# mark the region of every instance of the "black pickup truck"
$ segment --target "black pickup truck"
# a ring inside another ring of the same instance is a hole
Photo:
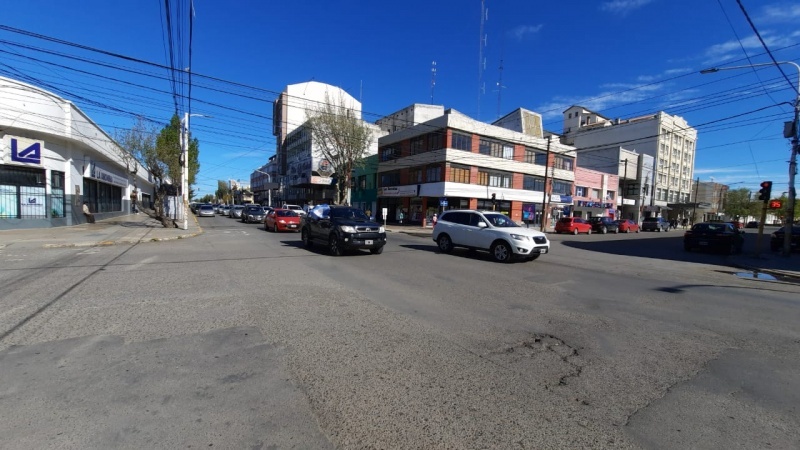
[[[386,233],[384,227],[378,223],[374,222],[360,209],[351,206],[317,205],[303,218],[303,224],[301,230],[301,238],[306,248],[311,248],[315,243],[326,244],[332,256],[341,256],[346,250],[369,249],[372,254],[381,254],[386,243]]]

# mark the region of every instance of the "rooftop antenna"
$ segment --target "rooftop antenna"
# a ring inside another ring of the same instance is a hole
[[[436,70],[437,72],[436,65],[436,61],[432,61],[431,74],[431,87],[430,85],[431,93],[431,104],[435,103],[434,102],[434,90],[435,86]]]
[[[478,80],[479,88],[477,110],[477,119],[480,120],[480,114],[481,98],[485,90],[485,85],[483,79],[483,73],[485,69],[486,63],[484,52],[488,40],[484,30],[485,28],[485,23],[488,19],[488,10],[485,5],[485,0],[481,0],[481,18],[479,36],[479,67]]]
[[[497,85],[497,118],[499,118],[501,114],[501,99],[502,89],[506,88],[502,83],[503,61],[501,58],[499,69],[499,75]]]

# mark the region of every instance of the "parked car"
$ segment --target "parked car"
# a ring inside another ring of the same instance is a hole
[[[619,232],[627,233],[634,232],[639,233],[640,229],[639,225],[635,221],[627,219],[621,219],[617,221]]]
[[[283,231],[290,231],[299,232],[301,229],[302,222],[299,214],[292,210],[284,209],[273,209],[266,214],[264,222],[265,230],[274,232]]]
[[[301,216],[301,217],[306,215],[307,213],[306,212],[301,206],[292,204],[283,204],[281,208],[282,209],[287,209],[295,211],[295,212]]]
[[[214,209],[213,205],[208,204],[205,204],[198,206],[197,210],[198,212],[198,216],[201,217],[215,217]]]
[[[243,205],[232,205],[229,212],[229,218],[241,218],[242,212],[242,211],[244,207]]]
[[[758,228],[759,226],[759,222],[757,221],[749,221],[745,226],[745,228]]]
[[[785,228],[783,227],[771,234],[770,243],[770,247],[772,251],[775,251],[783,249],[785,236]],[[794,225],[792,228],[792,234],[790,244],[791,251],[800,251],[800,225]]]
[[[580,233],[592,234],[592,225],[587,221],[583,219],[574,217],[565,217],[560,219],[556,222],[555,229],[556,233],[571,233],[576,235]]]
[[[607,217],[594,217],[589,220],[592,227],[592,231],[602,233],[600,234],[605,234],[609,232],[615,233],[615,234],[619,232],[619,226],[617,222],[611,218]]]
[[[741,222],[735,221],[731,221],[729,222],[725,222],[731,224],[734,228],[738,230],[743,230],[744,228],[744,224]]]
[[[649,217],[642,220],[641,231],[659,231],[657,232],[665,231],[669,231],[670,227],[670,223],[665,218],[661,217]]]
[[[362,210],[356,207],[327,205],[316,205],[303,219],[301,234],[302,241],[307,248],[311,248],[316,243],[321,243],[328,246],[329,252],[334,256],[341,256],[346,250],[369,249],[372,254],[381,254],[387,241],[385,228],[377,223],[370,220]]]
[[[450,210],[441,214],[434,226],[432,237],[441,252],[450,253],[454,247],[462,247],[474,250],[488,251],[494,260],[498,262],[509,262],[516,257],[528,260],[536,259],[541,255],[549,252],[550,244],[545,234],[534,229],[521,227],[505,215],[497,212],[470,210]]]
[[[265,213],[263,209],[260,205],[246,205],[243,209],[241,215],[241,221],[245,223],[260,223],[264,221]]]
[[[224,205],[221,210],[221,215],[225,216],[229,216],[231,206],[229,205]]]
[[[714,250],[721,251],[731,254],[741,252],[744,239],[741,232],[734,227],[731,223],[721,222],[705,222],[693,225],[692,228],[684,233],[684,250],[689,251],[696,249]]]

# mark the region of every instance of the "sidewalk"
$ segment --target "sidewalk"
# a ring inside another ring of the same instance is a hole
[[[143,213],[115,217],[109,219],[99,220],[94,224],[83,224],[65,227],[38,228],[6,230],[0,230],[0,248],[41,248],[86,247],[120,244],[133,244],[137,243],[189,238],[203,233],[194,215],[189,215],[187,231],[177,228],[164,228],[160,222]]]

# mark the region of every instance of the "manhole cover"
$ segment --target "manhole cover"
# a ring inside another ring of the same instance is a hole
[[[771,275],[765,273],[757,272],[739,272],[734,274],[740,278],[753,279],[771,281],[777,281],[777,278]]]

